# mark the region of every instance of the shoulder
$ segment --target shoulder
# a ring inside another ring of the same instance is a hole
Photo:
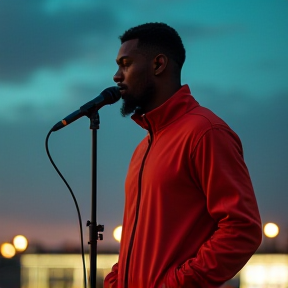
[[[182,120],[182,127],[189,136],[191,147],[193,151],[199,143],[199,142],[203,141],[203,138],[209,138],[209,142],[212,146],[212,143],[225,141],[227,145],[232,142],[237,143],[238,146],[241,147],[241,141],[237,134],[233,131],[225,121],[210,110],[202,106],[198,106],[185,114]]]
[[[226,122],[210,110],[207,108],[200,106],[193,108],[189,111],[187,111],[186,115],[187,121],[193,123],[194,128],[195,127],[199,127],[199,129],[207,129],[215,127],[221,127],[230,129]]]
[[[216,129],[222,129],[232,131],[232,129],[228,126],[226,122],[210,110],[202,106],[198,106],[188,111],[181,117],[176,125],[180,131],[178,133],[190,134],[194,138],[200,139],[205,133],[211,130]]]

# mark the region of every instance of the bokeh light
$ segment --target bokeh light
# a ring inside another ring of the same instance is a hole
[[[25,251],[28,245],[28,241],[27,241],[26,237],[25,237],[22,235],[18,235],[14,237],[13,242],[14,246],[17,251],[21,252]]]
[[[1,250],[1,255],[5,258],[12,258],[16,253],[15,249],[13,245],[9,243],[3,243],[1,246],[0,252]]]
[[[268,238],[273,238],[277,236],[279,233],[279,227],[274,223],[269,223],[265,224],[264,228],[264,232],[265,236],[270,237]]]
[[[115,228],[113,232],[113,235],[116,241],[120,242],[121,240],[122,230],[122,226],[119,226]]]

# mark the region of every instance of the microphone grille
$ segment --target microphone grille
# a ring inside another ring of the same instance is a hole
[[[101,93],[104,97],[106,105],[107,104],[112,104],[116,102],[121,98],[121,94],[118,86],[114,86],[107,88],[102,91]]]

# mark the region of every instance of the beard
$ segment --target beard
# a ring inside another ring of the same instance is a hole
[[[139,101],[135,98],[129,94],[130,95],[126,95],[125,99],[123,99],[122,107],[121,107],[120,111],[122,116],[124,117],[131,114],[132,113],[139,107]]]
[[[142,114],[147,112],[145,109],[149,103],[151,103],[152,99],[154,98],[155,92],[155,84],[151,82],[147,85],[144,85],[147,87],[140,92],[141,93],[133,94],[134,95],[127,93],[124,97],[122,106],[120,110],[122,116],[124,117],[133,113],[136,111]]]

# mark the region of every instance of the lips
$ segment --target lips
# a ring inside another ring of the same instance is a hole
[[[119,88],[120,93],[123,94],[124,93],[126,89],[122,88]]]
[[[120,93],[121,93],[123,99],[123,96],[126,92],[127,88],[121,85],[118,85]]]

